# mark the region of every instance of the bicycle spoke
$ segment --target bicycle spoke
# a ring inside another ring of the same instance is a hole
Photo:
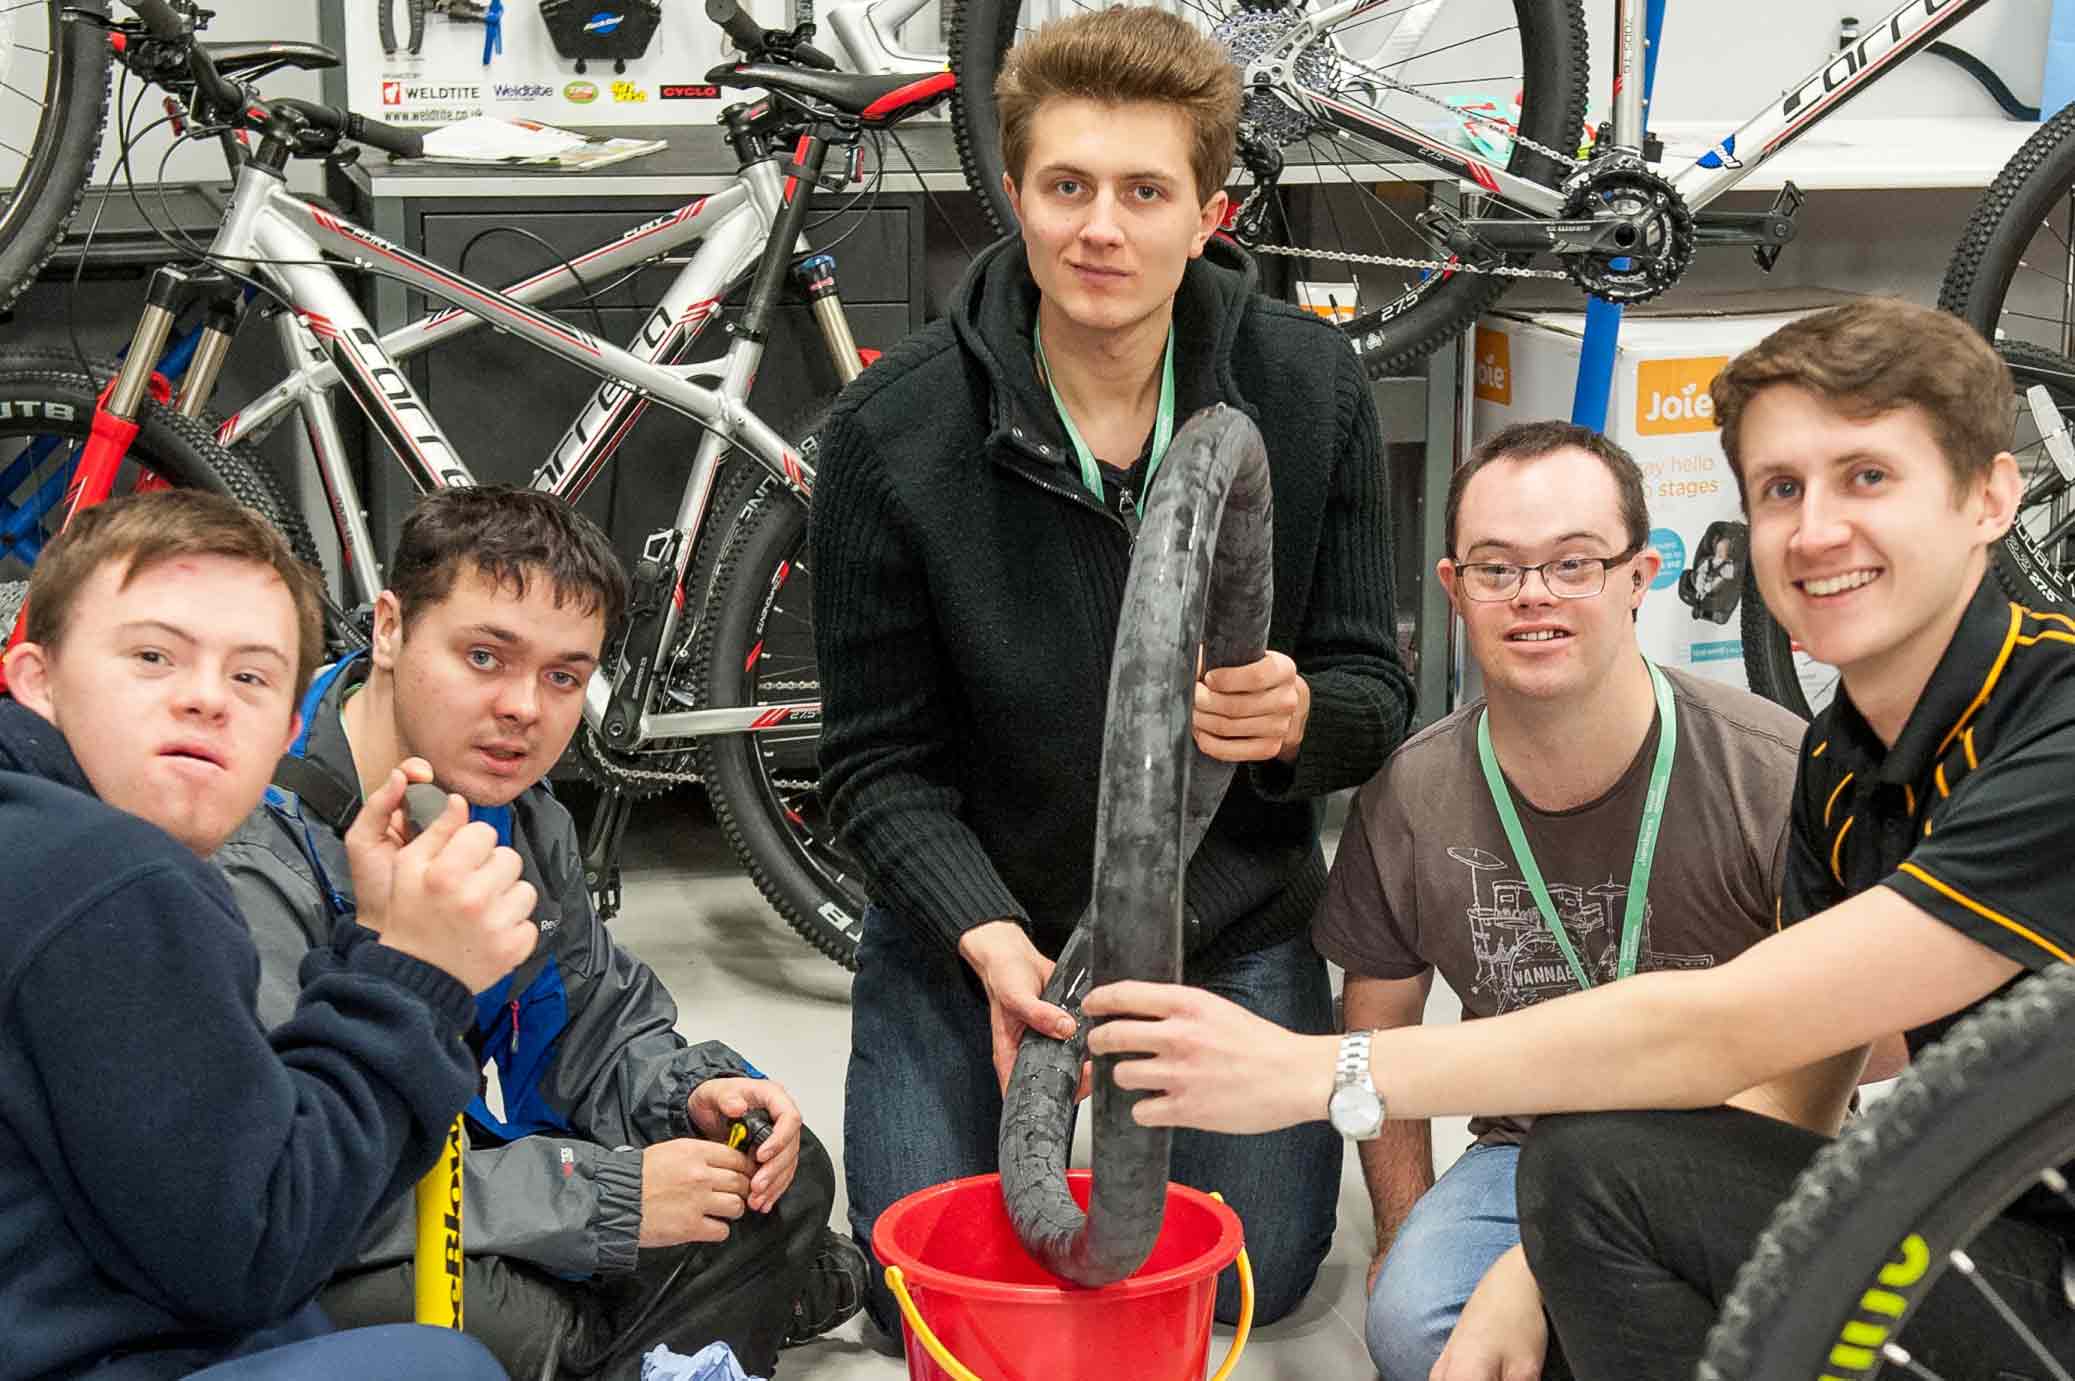
[[[1972,1259],[1963,1251],[1956,1249],[1949,1253],[1949,1261],[1978,1291],[2056,1381],[2075,1381],[2068,1371],[2056,1360],[2030,1328],[2003,1297],[1976,1269]]]
[[[1891,1364],[1905,1369],[1912,1375],[1926,1381],[1944,1381],[1938,1374],[1914,1359],[1906,1350],[1890,1342],[1882,1347],[1883,1358]]]
[[[40,110],[47,109],[47,103],[38,96],[25,91],[5,81],[0,81],[0,88],[19,96]]]

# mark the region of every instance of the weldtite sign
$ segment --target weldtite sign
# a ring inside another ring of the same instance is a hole
[[[708,71],[739,56],[698,4],[676,0],[504,0],[494,11],[490,0],[343,0],[350,107],[394,124],[430,127],[485,114],[531,119],[570,127],[709,123],[726,100],[750,99],[753,94],[708,83]],[[787,22],[787,0],[744,0],[745,11],[772,28]]]

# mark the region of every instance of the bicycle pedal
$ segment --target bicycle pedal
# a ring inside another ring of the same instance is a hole
[[[1796,218],[1806,199],[1805,194],[1790,180],[1786,180],[1775,198],[1772,210],[1773,216],[1785,219],[1786,236],[1774,242],[1758,246],[1754,250],[1754,260],[1763,271],[1771,273],[1784,246],[1793,238]]]
[[[615,862],[603,879],[587,874],[586,881],[596,916],[602,922],[609,922],[617,916],[622,904],[622,878],[619,866]]]

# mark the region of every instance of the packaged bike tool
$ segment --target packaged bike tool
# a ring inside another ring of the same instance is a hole
[[[624,73],[627,61],[640,59],[646,52],[661,21],[661,0],[541,0],[540,11],[559,57],[576,62],[576,71],[583,74],[589,61],[612,60],[615,73]]]

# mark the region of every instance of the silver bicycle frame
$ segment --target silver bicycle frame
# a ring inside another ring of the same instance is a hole
[[[1907,0],[1880,22],[1866,27],[1860,41],[1824,63],[1670,179],[1691,210],[1708,205],[1817,123],[1988,0]],[[1262,80],[1321,122],[1384,146],[1475,186],[1513,207],[1549,219],[1561,214],[1566,193],[1515,175],[1387,114],[1304,87],[1295,80],[1296,57],[1308,41],[1330,37],[1335,26],[1393,0],[1340,0],[1312,11],[1284,45],[1249,64],[1242,77],[1249,87]],[[1643,47],[1638,0],[1616,0],[1616,73],[1612,143],[1630,153],[1641,148]],[[1342,77],[1369,74],[1384,84],[1398,79],[1395,72],[1342,55]]]
[[[912,50],[900,46],[899,30],[929,4],[929,0],[872,0],[868,3],[853,2],[830,7],[821,13],[820,21],[835,36],[837,48],[850,70],[868,74],[914,73],[919,75],[945,70],[945,55]]]
[[[213,258],[265,278],[296,308],[278,327],[293,374],[229,419],[219,433],[226,445],[257,437],[295,409],[305,424],[299,443],[322,482],[356,595],[365,602],[381,589],[380,575],[329,391],[342,384],[421,490],[476,481],[397,363],[487,324],[598,374],[604,381],[533,478],[533,487],[574,501],[611,458],[636,420],[655,401],[696,420],[703,430],[672,526],[682,531],[677,577],[681,587],[723,456],[737,446],[805,501],[811,493],[814,472],[801,456],[746,406],[764,344],[738,335],[721,360],[694,367],[668,364],[694,342],[727,291],[755,267],[786,198],[804,194],[769,161],[749,165],[731,186],[628,232],[616,241],[500,291],[488,289],[298,199],[276,175],[249,165],[241,170],[231,206],[210,250]],[[700,245],[645,319],[632,350],[622,349],[532,307],[582,283],[599,282],[694,240]],[[451,305],[380,338],[323,254],[380,271]],[[798,727],[818,717],[818,704],[791,704],[643,715],[634,741]],[[595,727],[602,721],[612,690],[600,671],[587,686],[585,714]],[[678,616],[672,608],[659,645],[671,647]]]

